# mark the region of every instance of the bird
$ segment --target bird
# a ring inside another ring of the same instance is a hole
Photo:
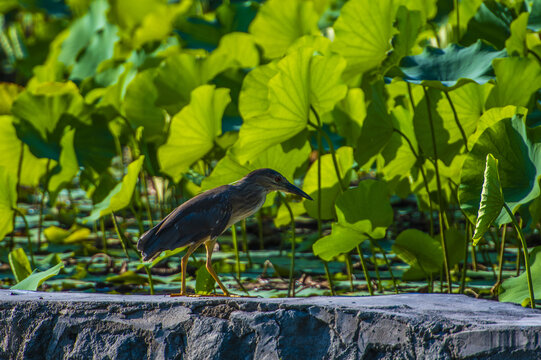
[[[310,196],[287,180],[284,176],[275,170],[267,168],[261,168],[253,171],[234,183],[217,187],[206,191],[194,197],[180,205],[169,214],[158,224],[143,234],[138,240],[137,248],[142,254],[143,261],[150,261],[159,255],[161,251],[174,249],[187,246],[186,252],[181,259],[181,292],[170,296],[186,296],[186,270],[189,257],[198,247],[204,244],[206,249],[206,268],[221,289],[224,296],[232,296],[218,277],[212,265],[211,259],[217,238],[229,227],[239,221],[252,215],[260,209],[266,200],[266,195],[273,191],[280,191],[294,194],[313,201]]]

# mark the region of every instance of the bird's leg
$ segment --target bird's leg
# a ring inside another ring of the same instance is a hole
[[[206,257],[206,267],[211,276],[212,276],[226,297],[227,296],[232,296],[229,292],[221,282],[212,266],[211,259],[214,248],[215,242],[216,244],[216,239],[212,240],[209,240],[205,242],[206,252],[207,256]]]
[[[197,248],[200,244],[193,244],[188,248],[186,253],[181,259],[181,289],[180,293],[176,294],[170,294],[171,297],[182,296],[186,296],[186,274],[187,264],[190,256]]]

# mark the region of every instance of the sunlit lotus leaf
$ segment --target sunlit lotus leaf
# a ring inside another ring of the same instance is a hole
[[[389,190],[386,182],[382,181],[368,179],[359,182],[359,185],[355,188],[347,190],[336,199],[336,212],[338,221],[341,225],[354,228],[358,231],[374,239],[380,239],[384,237],[388,226],[393,222],[393,210],[390,204],[389,197]]]
[[[351,0],[344,5],[334,27],[336,37],[333,43],[333,49],[347,59],[347,67],[343,76],[348,79],[358,76],[371,69],[378,67],[386,57],[388,52],[391,48],[391,39],[396,30],[393,26],[396,8],[390,0],[375,1],[367,0]]]
[[[7,115],[11,113],[11,107],[13,102],[16,98],[20,92],[21,92],[25,89],[17,84],[11,83],[0,83],[0,115]]]
[[[45,229],[44,229],[43,233],[47,240],[51,243],[67,244],[78,243],[82,241],[91,239],[91,230],[85,227],[73,226],[69,230],[63,229],[55,226],[51,226]]]
[[[94,221],[104,216],[127,207],[131,202],[137,180],[143,164],[144,156],[141,156],[128,165],[126,174],[120,183],[116,185],[106,198],[99,203],[95,205],[90,215],[84,220],[89,221]]]
[[[3,239],[6,234],[10,233],[13,229],[13,223],[14,209],[16,206],[17,200],[16,177],[13,176],[0,165],[0,239]]]
[[[484,112],[484,105],[488,95],[494,85],[488,84],[481,85],[474,83],[469,83],[453,90],[448,93],[450,100],[445,96],[442,96],[436,104],[436,110],[443,121],[443,125],[449,136],[448,143],[454,143],[458,141],[463,142],[463,137],[454,115],[453,106],[463,131],[467,139],[475,132],[481,116]]]
[[[424,85],[448,91],[469,82],[475,82],[479,84],[484,84],[494,78],[494,72],[492,68],[492,60],[506,56],[505,50],[498,51],[480,41],[468,47],[464,47],[454,44],[450,45],[444,49],[430,47],[426,47],[424,52],[419,55],[406,57],[401,61],[400,68],[404,75],[403,79],[411,83]]]
[[[526,11],[525,13],[520,14],[518,18],[511,23],[511,36],[507,39],[505,43],[507,52],[511,55],[516,55],[524,57],[527,56],[528,48],[526,42],[527,27],[529,15]]]
[[[530,297],[528,288],[527,273],[525,270],[520,276],[506,279],[501,286],[501,291],[499,295],[498,300],[502,302],[511,302],[521,304],[525,299]],[[541,246],[538,246],[531,250],[529,255],[530,263],[530,268],[532,279],[533,290],[536,298],[541,294],[541,282],[537,280],[541,278]]]
[[[30,262],[25,252],[22,248],[16,248],[9,253],[8,258],[11,269],[17,283],[22,281],[32,273]]]
[[[340,186],[333,162],[331,154],[326,154],[321,157],[321,219],[333,219],[335,216],[335,201],[340,192]],[[306,174],[303,186],[303,190],[312,197],[315,201],[304,201],[304,205],[309,215],[314,218],[318,217],[318,159],[311,166]],[[353,164],[353,148],[344,146],[338,149],[336,152],[338,167],[343,184],[348,187],[351,174],[350,170]]]
[[[339,134],[345,138],[346,138],[349,145],[356,144],[358,139],[361,134],[361,130],[366,117],[367,112],[364,93],[361,88],[353,88],[348,91],[346,98],[339,102],[333,111],[333,117]]]
[[[487,100],[487,108],[496,107],[500,107],[508,105],[527,106],[533,93],[537,91],[541,82],[541,67],[538,61],[533,59],[527,58],[511,57],[504,59],[499,59],[494,61],[494,68],[496,75],[496,83]]]
[[[531,141],[532,133],[526,128],[523,114],[517,114],[511,119],[502,120],[487,128],[480,136],[466,157],[461,174],[458,196],[461,207],[467,216],[474,222],[477,216],[481,199],[486,158],[488,154],[492,154],[498,161],[499,174],[505,202],[514,213],[521,205],[529,202],[539,196],[540,192],[538,179],[541,174],[540,145]],[[509,217],[503,209],[495,223],[499,225],[510,221]]]
[[[138,48],[147,42],[163,40],[170,35],[173,29],[173,23],[176,18],[182,14],[187,12],[191,7],[193,1],[182,1],[178,3],[170,3],[160,0],[139,0],[135,1],[127,0],[110,0],[111,6],[107,16],[109,20],[120,28],[120,33],[124,41],[133,47]]]
[[[158,92],[153,82],[157,72],[153,68],[139,73],[138,73],[131,83],[127,86],[124,105],[126,117],[134,130],[141,126],[144,128],[143,137],[144,142],[152,142],[162,140],[165,134],[165,119],[166,115],[163,109],[157,108],[156,101],[159,96]]]
[[[234,148],[240,162],[244,163],[269,147],[282,142],[294,136],[306,128],[310,114],[311,105],[320,116],[333,109],[334,105],[345,96],[347,89],[340,77],[345,65],[344,59],[336,55],[328,56],[314,55],[312,49],[303,49],[288,55],[278,62],[278,72],[268,81],[269,95],[269,106],[267,111],[262,114],[251,112],[251,117],[245,118],[243,125],[240,130],[239,138]],[[241,111],[246,111],[247,107],[242,103],[257,97],[261,104],[265,103],[263,95],[248,94],[249,91],[262,91],[264,87],[262,81],[270,75],[272,68],[267,68],[268,72],[258,74],[254,80],[260,82],[261,86],[252,81],[241,99]],[[249,111],[253,111],[254,107],[248,106]]]
[[[413,120],[416,139],[419,146],[427,156],[435,158],[435,152],[433,142],[434,140],[438,157],[448,166],[460,150],[463,145],[462,137],[456,137],[452,143],[449,127],[455,132],[458,131],[454,118],[447,118],[447,122],[436,110],[436,106],[440,101],[444,101],[443,95],[440,91],[430,88],[427,92],[426,96],[421,100],[416,108]],[[434,139],[432,137],[431,125],[433,127],[434,135]],[[430,123],[429,110],[433,124]]]
[[[76,85],[70,81],[65,83],[44,83],[39,85],[32,89],[28,89],[21,93],[12,105],[12,111],[13,115],[30,123],[39,133],[42,139],[47,139],[49,134],[53,133],[62,115],[66,114],[78,116],[82,110],[83,104],[83,100]]]
[[[483,236],[488,230],[494,221],[499,215],[504,204],[504,200],[498,171],[498,160],[493,157],[492,154],[488,154],[486,160],[486,165],[484,173],[484,178],[478,214],[473,238],[473,245],[476,245]]]
[[[250,118],[265,114],[268,110],[269,106],[269,81],[278,73],[277,62],[271,62],[271,63],[257,67],[248,73],[243,82],[242,89],[239,96],[239,111],[244,119]]]
[[[189,102],[191,92],[196,88],[207,83],[225,70],[233,68],[251,68],[259,65],[259,54],[251,35],[242,33],[231,33],[222,37],[218,48],[207,56],[198,56],[188,53],[184,53],[168,56],[163,63],[157,70],[156,77],[154,81],[159,94],[154,104],[166,109],[170,114],[174,114]]]
[[[441,271],[443,264],[443,254],[440,243],[422,231],[415,229],[408,229],[401,232],[397,237],[392,246],[393,252],[402,260],[412,266],[419,266],[427,276],[433,273],[438,273]]]
[[[23,143],[17,136],[16,131],[13,125],[14,119],[12,116],[0,116],[0,166],[15,179],[17,178],[21,150]],[[36,186],[39,182],[41,176],[45,174],[46,169],[47,159],[39,159],[30,152],[28,146],[24,145],[24,149],[23,160],[21,169],[20,184],[27,186]]]
[[[58,274],[65,265],[61,262],[45,271],[38,271],[36,270],[22,281],[11,287],[10,289],[17,290],[25,290],[36,291],[41,284],[50,278]]]
[[[62,149],[60,153],[58,168],[53,170],[52,175],[49,180],[49,190],[53,200],[61,189],[67,184],[69,184],[78,172],[79,167],[74,147],[74,141],[75,129],[67,128],[61,140],[60,145]]]
[[[332,231],[330,235],[320,238],[314,243],[313,248],[314,254],[326,261],[330,261],[335,257],[341,254],[347,253],[369,238],[366,234],[364,234],[353,228],[344,226],[339,223],[332,223]]]
[[[485,129],[500,121],[504,119],[508,119],[512,118],[515,114],[519,113],[526,114],[526,108],[518,108],[515,106],[510,105],[505,107],[495,107],[488,110],[483,113],[478,122],[476,130],[469,138],[467,143],[474,144]]]
[[[316,34],[319,32],[317,25],[318,20],[318,16],[314,9],[314,5],[312,1],[294,0],[287,1],[279,0],[269,0],[262,5],[256,17],[250,26],[250,31],[254,36],[256,41],[263,49],[265,57],[270,58],[276,58],[284,55],[288,47],[294,43],[297,39],[305,35]]]
[[[89,9],[87,13],[73,22],[69,28],[69,34],[62,44],[60,52],[58,56],[58,61],[62,63],[71,70],[69,78],[73,80],[82,80],[95,74],[100,64],[113,56],[114,46],[118,39],[117,32],[117,27],[105,21],[105,14],[109,6],[106,0],[98,0],[90,3]]]
[[[283,145],[279,144],[272,147],[266,150],[255,159],[242,165],[236,160],[234,154],[229,153],[217,163],[210,176],[204,179],[201,185],[203,190],[205,190],[222,185],[229,184],[241,178],[251,171],[261,168],[271,168],[279,172],[286,177],[289,181],[293,181],[293,176],[296,170],[307,161],[311,150],[307,140],[302,148],[293,148],[286,151]]]
[[[167,142],[158,149],[158,157],[162,171],[170,176],[177,182],[181,176],[193,163],[201,158],[214,147],[214,141],[222,132],[222,118],[225,108],[230,101],[229,89],[217,89],[212,85],[203,85],[193,91],[189,105],[185,107],[172,119]]]

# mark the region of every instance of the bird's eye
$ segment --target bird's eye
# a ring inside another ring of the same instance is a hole
[[[274,180],[276,183],[280,183],[281,182],[281,178],[277,176],[274,178]]]

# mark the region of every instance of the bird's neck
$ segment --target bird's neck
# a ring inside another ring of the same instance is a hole
[[[228,223],[233,224],[247,217],[252,215],[259,210],[266,200],[266,196],[269,191],[262,186],[252,183],[245,183],[241,181],[233,185],[230,198],[232,209],[232,217]]]

